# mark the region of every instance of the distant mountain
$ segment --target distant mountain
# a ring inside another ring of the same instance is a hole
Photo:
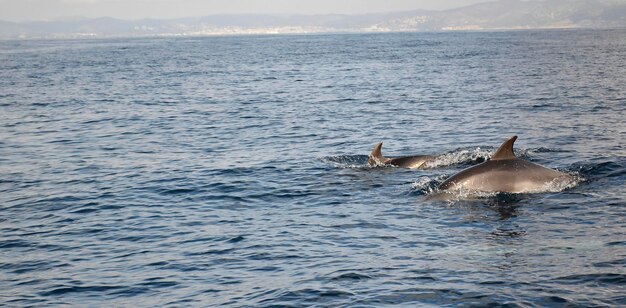
[[[536,1],[502,0],[503,1],[483,3],[457,9],[435,12],[428,14],[414,16],[408,19],[391,20],[377,26],[383,28],[396,29],[400,28],[408,30],[450,30],[493,29],[522,29],[545,28],[620,28],[626,26],[626,1],[604,0],[556,0]]]
[[[502,0],[494,2],[489,2],[443,11],[428,11],[422,10],[405,12],[358,15],[218,15],[190,18],[168,19],[147,19],[130,21],[111,18],[79,19],[38,22],[24,22],[20,23],[0,21],[0,39],[33,38],[123,37],[246,34],[298,33],[351,32],[420,31],[515,29],[558,28],[626,28],[626,0],[552,0],[538,1]]]

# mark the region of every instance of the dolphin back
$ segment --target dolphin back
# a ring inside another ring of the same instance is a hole
[[[518,136],[514,136],[502,144],[489,161],[467,168],[452,176],[438,186],[438,190],[463,189],[486,192],[503,192],[518,193],[539,191],[544,190],[550,185],[556,181],[568,181],[572,179],[570,175],[527,161],[515,157],[513,150],[513,145]]]
[[[435,159],[435,156],[427,155],[418,155],[416,156],[409,156],[389,159],[388,163],[396,166],[413,169],[424,168],[426,163]]]
[[[419,168],[423,168],[426,162],[433,160],[436,156],[425,155],[407,156],[403,157],[391,158],[387,158],[382,155],[382,142],[377,144],[376,144],[374,148],[370,154],[368,158],[368,163],[370,166],[385,165],[391,165],[406,168],[414,169]]]
[[[439,190],[464,189],[473,191],[521,193],[539,191],[549,189],[548,185],[557,181],[570,181],[572,177],[565,173],[542,166],[531,162],[516,158],[517,159],[491,160],[475,166],[466,169],[454,175],[439,185]]]

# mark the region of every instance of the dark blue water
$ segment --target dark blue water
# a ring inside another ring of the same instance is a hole
[[[626,306],[626,30],[547,31],[234,37],[0,42],[0,305],[19,306],[312,306],[447,306],[468,305],[549,306]],[[471,199],[439,200],[431,197],[435,187],[451,174],[488,158],[497,146],[511,135],[519,135],[516,152],[525,159],[577,176],[577,184],[539,194],[500,194]],[[366,166],[368,152],[382,140],[384,155],[445,154],[434,169],[418,170]]]

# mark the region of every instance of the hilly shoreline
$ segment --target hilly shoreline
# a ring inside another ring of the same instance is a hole
[[[155,19],[125,20],[107,17],[95,18],[76,18],[52,21],[12,22],[0,21],[0,39],[85,38],[184,36],[236,35],[255,34],[292,34],[354,32],[373,33],[380,32],[419,31],[497,30],[571,28],[626,28],[626,2],[611,0],[558,0],[536,1],[502,0],[493,2],[487,2],[454,9],[439,11],[418,10],[405,12],[352,15],[329,14],[319,15],[217,15],[172,19]]]

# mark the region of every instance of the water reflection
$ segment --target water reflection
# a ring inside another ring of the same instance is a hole
[[[521,205],[520,204],[523,200],[523,196],[518,194],[497,194],[497,195],[486,200],[486,204],[494,211],[499,215],[499,220],[507,220],[518,216],[518,209]]]

